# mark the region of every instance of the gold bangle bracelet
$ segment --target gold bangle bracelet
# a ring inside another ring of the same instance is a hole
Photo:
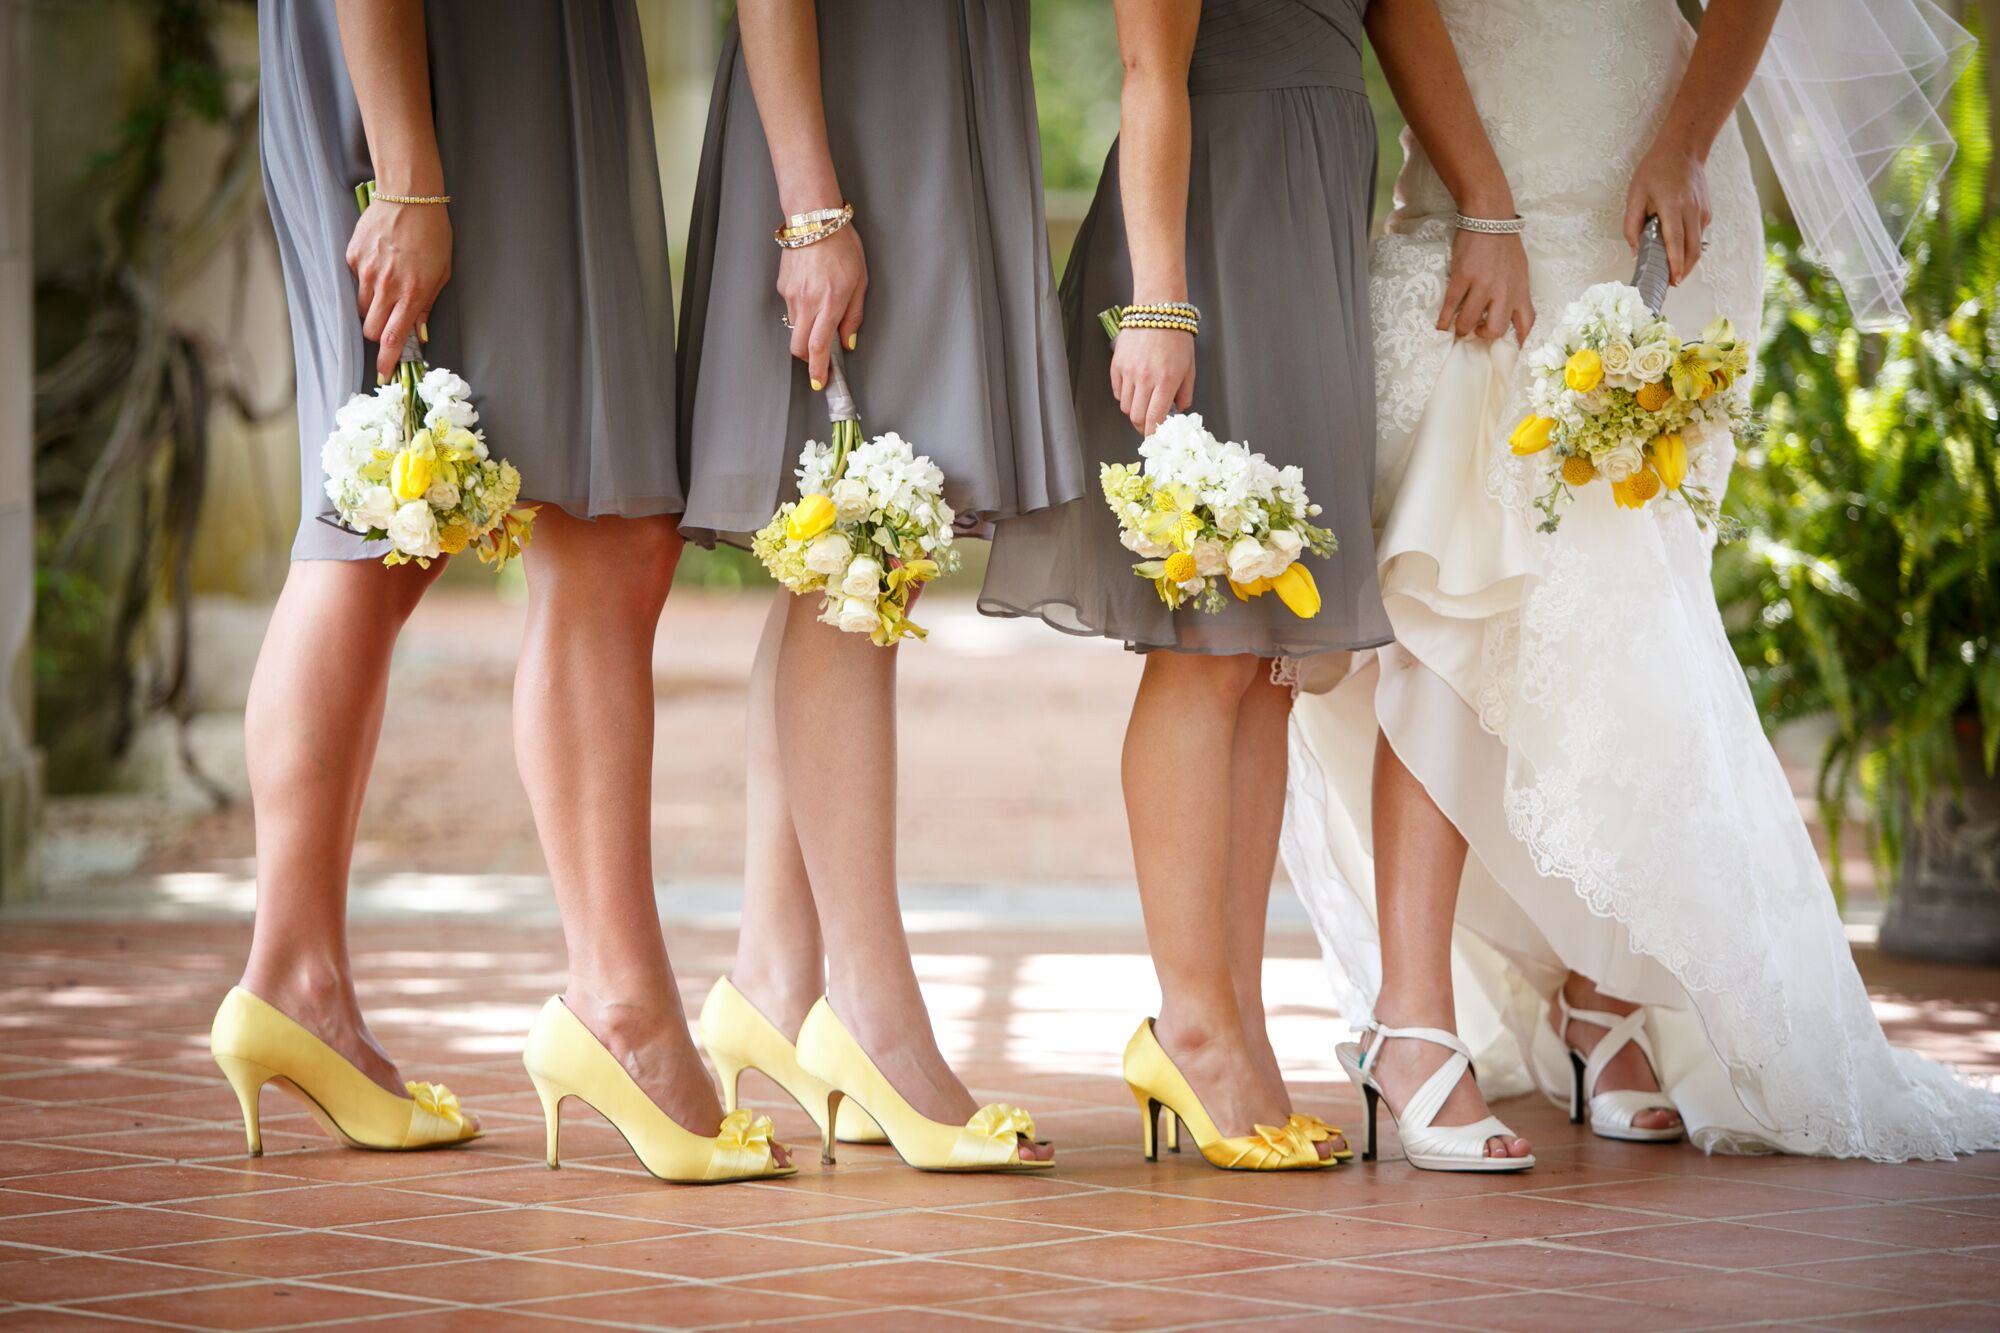
[[[410,205],[446,205],[452,202],[452,198],[449,194],[420,196],[408,195],[399,195],[377,191],[372,194],[373,201]]]

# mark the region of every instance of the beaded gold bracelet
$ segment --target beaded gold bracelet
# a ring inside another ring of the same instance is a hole
[[[1197,307],[1185,302],[1165,302],[1129,305],[1119,310],[1117,322],[1120,330],[1134,328],[1185,332],[1191,336],[1198,336],[1201,316]]]
[[[375,191],[370,194],[374,201],[411,205],[445,205],[452,202],[452,198],[449,194],[435,195],[401,195]]]

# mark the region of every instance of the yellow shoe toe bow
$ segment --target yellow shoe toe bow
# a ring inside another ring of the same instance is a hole
[[[1021,1143],[1034,1143],[1036,1131],[1033,1119],[1024,1109],[1005,1103],[993,1103],[982,1107],[968,1122],[951,1150],[950,1165],[955,1169],[973,1169],[1031,1166],[1038,1163],[1024,1163],[1018,1154]]]
[[[1344,1130],[1314,1115],[1294,1112],[1288,1118],[1288,1124],[1301,1130],[1309,1142],[1315,1145],[1338,1138],[1345,1140]],[[1354,1154],[1350,1146],[1332,1152],[1332,1160],[1345,1161],[1350,1160]]]

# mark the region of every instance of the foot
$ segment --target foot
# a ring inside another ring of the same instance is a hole
[[[1267,1063],[1253,1053],[1252,1044],[1235,1021],[1212,1025],[1199,1015],[1184,1015],[1165,1005],[1154,1023],[1155,1036],[1182,1074],[1221,1135],[1230,1138],[1252,1135],[1258,1125],[1282,1126],[1293,1109],[1274,1056]],[[1324,1160],[1334,1149],[1333,1142],[1314,1145]]]
[[[1400,1115],[1409,1100],[1452,1055],[1451,1051],[1428,1042],[1415,1040],[1379,1040],[1379,1045],[1368,1045],[1368,1071],[1373,1075],[1392,1111]],[[1492,1114],[1469,1069],[1446,1098],[1432,1123],[1442,1128],[1472,1124]],[[1486,1141],[1486,1156],[1496,1158],[1532,1156],[1531,1142],[1521,1137],[1493,1136]],[[1381,1019],[1387,1027],[1434,1027],[1455,1032],[1454,1024],[1401,1017],[1394,1020]]]
[[[803,984],[744,969],[739,966],[726,974],[731,985],[788,1040],[795,1043],[800,1029],[811,1008],[824,993],[823,982],[814,981]]]
[[[943,1058],[922,1004],[870,1004],[865,997],[829,994],[829,1004],[889,1084],[920,1114],[929,1119],[951,1125],[964,1125],[981,1108]],[[1053,1144],[1021,1142],[1018,1151],[1022,1161],[1044,1161],[1054,1159]],[[789,1030],[796,1037],[797,1024]]]
[[[1661,1092],[1657,1077],[1645,1055],[1636,1044],[1629,1043],[1606,1063],[1594,1086],[1586,1090],[1588,1095],[1616,1091]],[[1565,982],[1564,995],[1572,1009],[1593,1009],[1625,1016],[1635,1011],[1639,1006],[1604,995],[1589,978],[1573,972]],[[1606,1033],[1606,1028],[1574,1018],[1565,1032],[1557,1032],[1567,1046],[1589,1056]],[[1632,1122],[1639,1129],[1664,1130],[1681,1126],[1681,1116],[1663,1100],[1662,1106],[1637,1113]],[[1561,1023],[1561,1009],[1551,1005],[1551,1027]]]
[[[1246,1011],[1244,1018],[1244,1042],[1262,1086],[1276,1085],[1282,1091],[1284,1112],[1288,1116],[1295,1110],[1283,1079],[1282,1070],[1269,1039],[1268,1032],[1261,1015],[1253,1016]],[[1344,1136],[1337,1134],[1331,1138],[1313,1145],[1322,1161],[1331,1158],[1335,1153],[1349,1149]]]
[[[563,995],[566,1006],[617,1059],[641,1090],[675,1122],[696,1135],[712,1136],[719,1131],[723,1114],[719,1098],[688,1032],[684,1014],[675,1006],[639,1006],[598,999],[573,987]],[[780,1168],[791,1161],[783,1145],[772,1142],[772,1156]]]

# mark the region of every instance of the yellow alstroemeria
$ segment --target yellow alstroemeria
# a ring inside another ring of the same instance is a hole
[[[1594,349],[1584,348],[1571,355],[1565,365],[1565,383],[1575,393],[1588,393],[1603,380],[1603,369],[1600,355]]]
[[[449,451],[453,461],[462,462],[477,458],[478,441],[471,431],[463,427],[452,426],[443,432],[442,443],[445,449]]]
[[[1195,510],[1199,502],[1198,494],[1187,486],[1175,483],[1159,487],[1155,492],[1152,511],[1141,519],[1141,532],[1151,541],[1172,546],[1179,551],[1186,551],[1200,534],[1203,524]]]
[[[938,562],[926,559],[906,562],[889,571],[887,578],[887,588],[892,594],[907,585],[919,584],[935,579],[940,573]]]
[[[1321,610],[1321,598],[1312,574],[1303,564],[1295,562],[1271,580],[1271,586],[1285,606],[1301,619],[1312,619]]]
[[[1177,584],[1189,582],[1198,576],[1198,565],[1193,555],[1185,551],[1176,551],[1166,559],[1163,568],[1163,574],[1166,579]]]
[[[1669,490],[1678,490],[1685,479],[1688,467],[1687,452],[1684,438],[1679,432],[1667,432],[1654,439],[1649,450],[1653,469],[1662,484]]]
[[[1555,420],[1530,413],[1520,423],[1511,434],[1508,441],[1511,452],[1516,456],[1529,456],[1546,450],[1552,442],[1552,437],[1557,424]]]
[[[423,498],[434,480],[436,459],[434,438],[429,430],[420,430],[406,447],[396,454],[391,464],[390,483],[393,494],[400,504]]]
[[[1675,394],[1685,402],[1701,401],[1715,392],[1718,386],[1714,375],[1721,363],[1713,351],[1699,344],[1689,344],[1683,349],[1670,368],[1670,376]]]
[[[811,494],[801,498],[786,521],[786,537],[793,542],[806,542],[830,530],[837,520],[837,509],[832,500],[824,494]]]
[[[1639,406],[1647,412],[1659,412],[1675,397],[1672,388],[1663,380],[1642,385],[1635,395]]]
[[[1613,483],[1612,489],[1615,502],[1621,508],[1640,509],[1661,493],[1661,479],[1650,469],[1642,468],[1623,482]]]

